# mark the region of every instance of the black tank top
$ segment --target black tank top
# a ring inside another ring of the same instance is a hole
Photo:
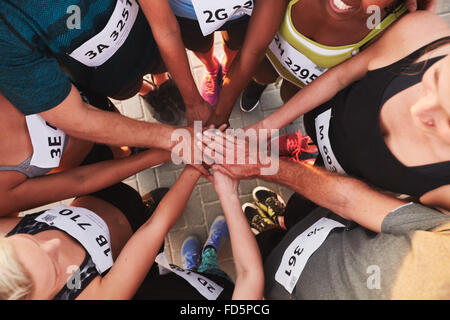
[[[329,126],[329,139],[335,156],[341,166],[347,174],[354,176],[383,189],[398,193],[407,194],[418,198],[427,192],[444,185],[450,184],[450,161],[418,166],[409,167],[402,164],[390,151],[386,145],[381,131],[379,118],[381,109],[386,101],[395,94],[421,81],[424,72],[437,61],[445,56],[438,57],[422,62],[414,63],[426,50],[439,41],[450,40],[450,36],[435,41],[417,50],[406,57],[388,66],[370,71],[360,80],[355,82],[338,93],[329,101],[305,115],[304,119],[306,130],[316,144],[318,139],[315,127],[315,118],[326,110],[331,109],[331,116]]]

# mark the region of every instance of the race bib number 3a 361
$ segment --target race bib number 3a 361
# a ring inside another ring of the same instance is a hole
[[[133,26],[140,8],[135,0],[118,0],[112,15],[104,29],[99,33],[86,42],[71,53],[70,56],[85,65],[91,67],[96,67],[100,66],[113,56],[126,40]]]
[[[191,0],[201,29],[204,36],[210,34],[218,29],[230,19],[231,17],[244,14],[251,15],[254,7],[254,0],[219,0],[221,1],[213,0]]]

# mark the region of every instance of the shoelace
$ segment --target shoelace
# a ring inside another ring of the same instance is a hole
[[[205,77],[205,93],[209,95],[213,95],[215,93],[216,89],[216,81],[218,74],[218,72],[214,74],[208,73]]]
[[[299,129],[296,133],[296,138],[287,138],[286,145],[287,149],[291,154],[291,158],[295,161],[300,162],[300,156],[302,152],[309,153],[313,153],[318,152],[317,147],[312,145],[310,145],[311,139],[309,136],[303,136],[302,132]]]
[[[284,207],[280,201],[276,198],[274,197],[270,197],[265,200],[265,203],[269,212],[273,218],[278,215],[282,215],[283,211],[284,211]]]

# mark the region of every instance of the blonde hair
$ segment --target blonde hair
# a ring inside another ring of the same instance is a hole
[[[0,237],[0,300],[24,300],[30,298],[32,287],[32,282],[19,261],[14,249],[7,237]]]

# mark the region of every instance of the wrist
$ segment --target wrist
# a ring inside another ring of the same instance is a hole
[[[205,101],[204,100],[199,93],[197,89],[195,89],[195,92],[191,93],[187,98],[183,97],[184,102],[187,110],[201,104]]]

